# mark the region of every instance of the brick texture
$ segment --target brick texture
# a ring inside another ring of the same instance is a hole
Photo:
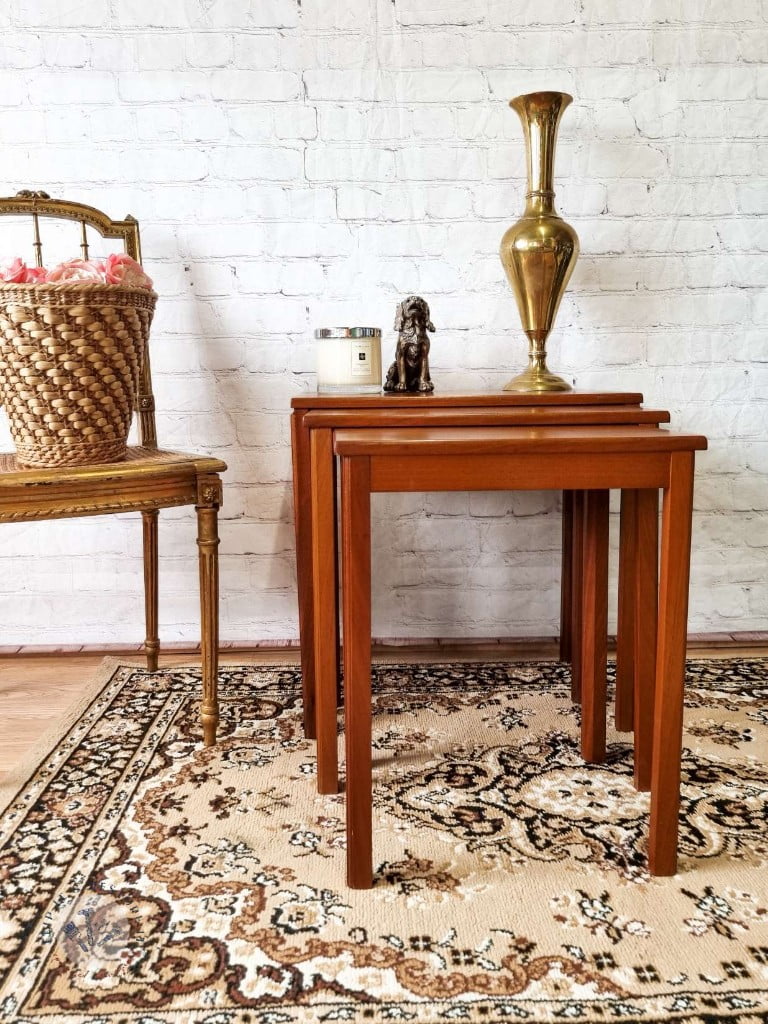
[[[29,185],[141,220],[146,264],[162,293],[152,339],[161,444],[216,453],[229,463],[221,522],[221,636],[230,645],[297,638],[288,411],[291,395],[315,389],[313,327],[344,322],[382,325],[386,363],[392,354],[394,304],[412,290],[428,297],[437,329],[431,347],[436,388],[501,385],[524,364],[526,345],[498,257],[498,240],[523,207],[524,152],[519,123],[505,101],[519,92],[551,87],[574,93],[563,121],[555,175],[559,209],[580,235],[582,252],[550,342],[550,363],[580,387],[643,391],[648,405],[669,408],[674,426],[707,433],[712,446],[698,461],[690,617],[692,633],[768,629],[768,332],[768,138],[768,4],[763,0],[489,0],[351,0],[347,5],[308,0],[114,0],[110,5],[18,0],[0,12],[0,164],[7,194]],[[374,632],[385,637],[554,636],[559,616],[559,503],[556,495],[380,496],[375,500]],[[3,644],[136,643],[143,637],[140,522],[133,517],[5,527],[0,533]],[[191,512],[173,509],[161,517],[161,633],[168,642],[197,640],[195,528]],[[16,255],[18,235],[4,228],[2,258]],[[55,235],[60,258],[78,250]]]

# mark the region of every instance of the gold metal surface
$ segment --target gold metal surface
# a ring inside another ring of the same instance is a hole
[[[141,511],[143,526],[143,558],[145,593],[145,620],[146,628],[145,649],[148,671],[157,671],[160,646],[158,627],[158,598],[159,594],[158,549],[158,527],[159,513],[158,509]]]
[[[219,618],[218,614],[219,598],[218,549],[219,543],[217,520],[218,509],[222,499],[222,486],[218,475],[198,478],[198,499],[196,507],[198,529],[199,569],[201,604],[201,628],[202,692],[201,715],[205,746],[215,745],[219,718],[217,686],[219,634]]]
[[[551,330],[562,296],[572,272],[579,252],[578,238],[574,229],[559,217],[554,207],[554,160],[557,132],[561,115],[572,99],[570,95],[558,92],[538,92],[515,97],[509,104],[519,115],[522,123],[527,155],[528,179],[525,210],[522,217],[504,233],[500,248],[500,257],[517,302],[523,328],[529,339],[528,368],[505,385],[505,390],[521,392],[555,392],[572,390],[570,385],[562,378],[550,372],[546,364],[546,340]]]

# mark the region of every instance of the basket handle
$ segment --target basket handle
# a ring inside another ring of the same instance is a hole
[[[85,262],[89,259],[89,248],[88,244],[85,220],[81,220],[81,239],[80,248],[82,253],[82,257]]]

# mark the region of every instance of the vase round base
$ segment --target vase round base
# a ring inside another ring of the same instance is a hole
[[[544,369],[530,367],[511,379],[504,387],[504,391],[524,393],[543,393],[566,392],[573,390],[570,384],[563,378]]]

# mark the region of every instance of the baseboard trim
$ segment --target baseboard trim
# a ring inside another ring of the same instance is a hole
[[[509,656],[556,657],[558,650],[558,639],[554,637],[530,637],[526,638],[373,638],[374,653],[379,657],[401,654],[450,657],[461,652],[461,657],[500,658]],[[16,645],[0,646],[0,657],[84,655],[140,657],[143,653],[143,644],[116,643],[87,645]],[[752,651],[768,647],[768,631],[737,631],[689,634],[687,641],[688,652],[731,651],[735,648]],[[299,640],[293,639],[272,639],[254,642],[228,641],[220,643],[220,654],[228,659],[240,655],[280,652],[291,658],[299,655]],[[200,653],[199,644],[161,642],[161,653],[193,656]],[[615,637],[609,637],[609,651],[615,650]]]

